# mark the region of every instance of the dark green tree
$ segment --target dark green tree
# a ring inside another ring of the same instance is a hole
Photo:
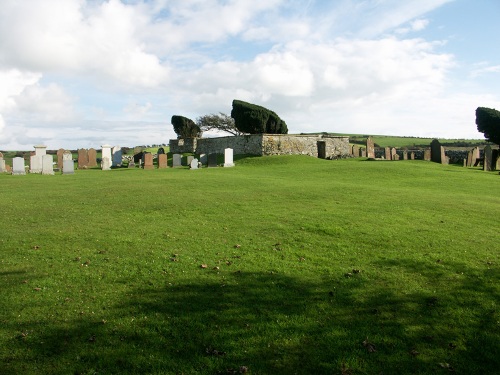
[[[173,115],[171,119],[171,123],[173,126],[175,132],[179,138],[192,138],[201,137],[202,132],[199,126],[195,124],[192,120],[186,117],[177,115]]]
[[[500,145],[500,111],[484,107],[478,107],[476,110],[476,120],[477,130],[483,133],[486,139],[490,142]]]
[[[242,135],[243,133],[236,128],[234,119],[230,116],[221,112],[218,114],[211,114],[202,116],[197,118],[196,122],[200,129],[204,132],[211,130],[215,130],[222,131],[229,133],[233,135]]]
[[[269,134],[288,134],[287,124],[274,112],[261,106],[238,100],[233,100],[232,105],[231,117],[235,120],[235,125],[238,130],[243,133],[258,134],[268,133]]]

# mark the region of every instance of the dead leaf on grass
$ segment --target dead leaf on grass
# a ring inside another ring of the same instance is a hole
[[[37,287],[32,290],[36,291],[40,291],[43,289],[39,287]]]
[[[204,269],[208,268],[208,265],[206,264],[202,264],[201,263],[200,268]]]
[[[235,243],[234,248],[239,248],[242,246],[240,244],[236,244]]]
[[[40,248],[40,246],[36,245],[35,244],[32,248],[35,250],[41,249]]]

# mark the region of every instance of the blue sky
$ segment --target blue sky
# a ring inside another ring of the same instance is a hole
[[[89,147],[97,148],[106,143],[123,146],[166,143],[175,136],[170,121],[171,115],[183,115],[193,119],[209,113],[230,113],[232,99],[245,100],[274,110],[285,120],[291,133],[312,132],[337,132],[456,138],[483,138],[475,127],[475,109],[480,106],[500,109],[500,50],[497,46],[500,33],[500,0],[148,0],[1,0],[0,5],[0,149],[32,149],[35,144],[45,143],[50,149]]]

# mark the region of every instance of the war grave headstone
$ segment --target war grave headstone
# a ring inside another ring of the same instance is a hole
[[[431,161],[431,150],[429,149],[425,149],[424,152],[424,160],[427,161]]]
[[[178,167],[182,166],[182,155],[180,154],[173,154],[173,167]]]
[[[163,169],[168,167],[167,156],[165,153],[158,153],[158,169]]]
[[[62,156],[63,165],[62,170],[62,174],[74,174],[74,164],[71,151],[65,151]]]
[[[87,169],[89,160],[88,157],[88,153],[87,149],[80,148],[82,149],[78,149],[78,169]]]
[[[203,165],[207,165],[208,161],[208,157],[207,154],[200,154],[199,159],[201,164]]]
[[[375,158],[375,152],[374,143],[372,137],[368,137],[366,143],[366,156],[369,158]]]
[[[218,157],[216,153],[213,153],[208,155],[208,168],[217,167],[217,163]]]
[[[42,156],[42,172],[40,172],[44,175],[54,175],[53,160],[53,155],[49,155],[47,154]]]
[[[190,168],[191,170],[195,170],[198,169],[198,159],[194,158],[193,158],[190,163]]]
[[[101,169],[104,170],[110,170],[112,165],[112,155],[111,150],[112,146],[107,144],[101,146],[102,148],[102,156]]]
[[[121,167],[122,161],[122,150],[120,146],[116,146],[112,148],[112,167]]]
[[[484,153],[483,170],[486,171],[491,171],[492,169],[492,149],[490,145],[486,145],[484,149]]]
[[[391,151],[390,147],[385,147],[384,152],[385,150],[385,152],[384,156],[386,160],[391,160]]]
[[[154,169],[153,160],[153,155],[150,153],[144,153],[143,156],[143,167],[145,170],[149,170]]]
[[[89,168],[98,166],[97,165],[97,153],[95,149],[94,148],[90,148],[87,152],[88,158],[88,163],[87,165]]]
[[[12,175],[25,175],[26,173],[24,161],[24,158],[20,157],[16,157],[12,159]]]
[[[226,148],[224,151],[224,167],[234,167],[233,154],[233,149],[231,148]]]
[[[60,148],[57,152],[57,166],[58,170],[62,170],[63,166],[63,155],[65,151],[64,149]]]

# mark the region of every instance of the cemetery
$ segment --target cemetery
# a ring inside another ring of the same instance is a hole
[[[2,187],[0,236],[1,260],[0,284],[4,309],[0,311],[0,373],[202,373],[365,373],[480,373],[494,373],[498,367],[500,260],[497,249],[498,227],[486,224],[499,214],[498,166],[493,162],[497,148],[486,145],[456,151],[435,142],[424,148],[376,146],[372,139],[363,144],[350,144],[346,155],[330,161],[327,154],[242,155],[222,141],[216,148],[183,153],[164,148],[132,151],[109,144],[81,150],[49,150],[41,144],[26,153],[0,154],[0,182]],[[270,149],[283,152],[283,143]]]

